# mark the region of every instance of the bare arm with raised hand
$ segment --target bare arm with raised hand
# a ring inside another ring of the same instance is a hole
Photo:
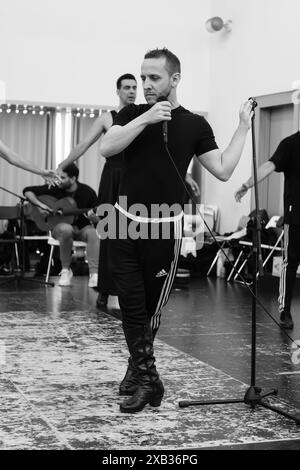
[[[227,148],[222,152],[218,149],[210,151],[198,157],[201,164],[211,173],[219,179],[226,182],[231,176],[241,157],[249,130],[251,126],[251,119],[253,114],[251,102],[247,101],[241,106],[239,114],[239,124]]]
[[[112,123],[112,118],[111,113],[105,113],[98,118],[94,123],[90,130],[84,139],[77,145],[73,148],[67,158],[65,159],[59,164],[58,169],[62,170],[72,163],[78,160],[102,135],[105,132],[111,127]]]

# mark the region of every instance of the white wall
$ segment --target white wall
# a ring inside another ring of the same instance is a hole
[[[115,93],[115,79],[124,72],[133,72],[138,78],[143,54],[150,48],[165,46],[176,52],[182,62],[183,78],[179,88],[179,102],[192,109],[209,112],[208,119],[214,129],[219,147],[225,149],[238,122],[238,110],[241,102],[252,95],[266,94],[290,89],[292,81],[300,78],[299,56],[300,32],[299,24],[300,0],[177,0],[153,0],[144,4],[141,0],[104,0],[0,0],[0,16],[1,20],[0,37],[0,80],[6,81],[7,97],[12,100],[92,104],[112,106],[117,104]],[[221,233],[234,230],[241,215],[250,213],[250,197],[245,198],[241,205],[237,205],[233,198],[234,189],[249,176],[251,169],[251,143],[249,137],[243,157],[230,182],[222,184],[208,174],[205,190],[205,201],[210,204],[217,204],[221,210]],[[223,33],[210,34],[204,28],[205,19],[215,15],[233,20],[233,32],[227,35]],[[138,100],[144,102],[140,86]]]
[[[14,100],[109,105],[116,105],[115,82],[119,75],[128,72],[134,73],[139,79],[141,62],[145,52],[152,48],[166,46],[175,52],[182,61],[184,76],[179,95],[182,102],[196,110],[206,110],[208,103],[209,50],[208,45],[209,40],[203,25],[209,14],[210,0],[189,0],[185,3],[180,0],[153,0],[144,4],[141,0],[8,0],[0,0],[0,13],[1,21],[0,36],[1,58],[0,80],[6,81],[8,98]],[[139,101],[144,102],[140,87],[139,92]]]
[[[211,15],[233,20],[233,31],[227,35],[223,32],[210,35],[211,51],[211,64],[209,86],[209,113],[208,118],[214,129],[220,149],[226,147],[238,121],[238,111],[240,104],[251,96],[273,93],[290,90],[293,81],[300,78],[299,56],[300,30],[299,26],[300,6],[300,0],[211,0]],[[235,202],[233,196],[235,189],[251,175],[251,136],[249,132],[247,145],[242,158],[230,181],[226,183],[219,182],[208,175],[205,198],[208,203],[218,205],[221,210],[221,233],[232,231],[236,228],[238,221],[243,214],[248,214],[250,210],[250,194],[240,205]]]

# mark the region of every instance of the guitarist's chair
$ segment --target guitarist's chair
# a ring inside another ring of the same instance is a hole
[[[49,279],[51,266],[52,262],[54,247],[60,245],[60,242],[54,238],[53,237],[49,237],[48,239],[48,243],[51,247],[50,251],[48,264],[46,277],[46,281],[47,283]],[[87,243],[86,242],[74,240],[73,243],[73,249],[80,248],[82,248],[86,249],[87,245]]]
[[[24,235],[23,239],[25,243],[27,240],[28,242],[33,241],[47,241],[51,236],[49,232],[49,235]],[[19,242],[20,239],[20,236],[18,235],[17,234],[16,238]]]

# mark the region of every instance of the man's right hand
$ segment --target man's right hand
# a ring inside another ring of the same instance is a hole
[[[46,205],[42,203],[39,203],[39,209],[40,213],[44,216],[48,216],[53,213],[53,210]]]
[[[149,124],[154,124],[163,121],[170,121],[171,119],[171,105],[169,101],[160,101],[162,102],[158,102],[154,105],[147,111],[148,123]]]
[[[243,197],[244,197],[247,192],[249,188],[244,184],[235,192],[235,194],[234,195],[237,202],[240,202]]]

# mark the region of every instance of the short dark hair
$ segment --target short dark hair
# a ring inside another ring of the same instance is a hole
[[[129,73],[127,73],[122,75],[118,78],[116,83],[117,89],[120,89],[122,85],[122,80],[134,80],[136,83],[137,81],[134,75]]]
[[[147,52],[144,57],[144,59],[157,58],[165,57],[166,61],[166,67],[170,75],[174,73],[181,73],[181,65],[179,60],[178,57],[169,50],[166,48],[159,49],[157,48]]]
[[[71,163],[62,170],[64,172],[71,178],[75,176],[77,181],[79,174],[79,169],[76,164],[72,163]]]

